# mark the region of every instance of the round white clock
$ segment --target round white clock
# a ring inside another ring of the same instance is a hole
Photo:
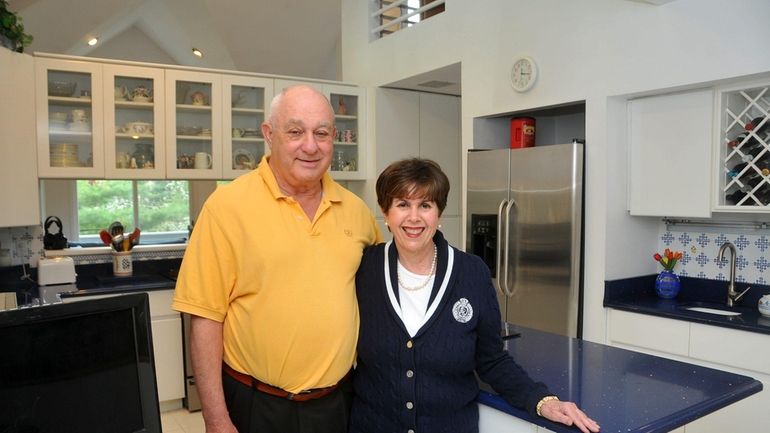
[[[537,76],[537,67],[533,59],[529,57],[519,57],[514,63],[511,72],[511,82],[513,89],[519,92],[523,92],[532,88],[535,83]]]

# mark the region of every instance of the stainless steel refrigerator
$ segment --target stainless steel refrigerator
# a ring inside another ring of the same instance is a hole
[[[466,251],[481,257],[490,268],[498,293],[503,321],[574,337],[580,337],[582,330],[581,304],[582,300],[582,238],[584,145],[576,141],[569,144],[538,146],[529,148],[469,151],[467,162],[467,216]]]

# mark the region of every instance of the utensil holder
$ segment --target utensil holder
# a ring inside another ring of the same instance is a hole
[[[132,275],[133,268],[132,263],[132,255],[130,251],[125,251],[121,252],[112,252],[113,264],[113,271],[114,275],[119,276],[128,276]]]

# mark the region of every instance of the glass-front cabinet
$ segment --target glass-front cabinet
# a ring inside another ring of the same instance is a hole
[[[333,178],[339,180],[366,180],[365,168],[366,154],[366,127],[365,122],[366,114],[365,90],[359,87],[293,80],[276,79],[274,89],[277,94],[287,87],[301,84],[313,87],[325,94],[331,104],[335,114],[335,121],[338,132],[334,140],[330,169],[330,173]]]
[[[164,82],[164,74],[162,69],[112,65],[103,66],[104,85],[105,149],[105,177],[124,179],[161,179],[165,177],[165,149],[163,145],[164,131],[164,106],[165,101]]]
[[[167,106],[166,115],[166,168],[167,178],[178,179],[218,179],[222,177],[223,154],[222,149],[222,106],[221,75],[217,74],[177,70],[166,70],[166,81]]]
[[[64,60],[49,58],[37,58],[36,63],[36,101],[37,123],[38,171],[39,177],[74,178],[100,178],[104,176],[103,107],[102,80],[102,66],[97,63]]]
[[[330,85],[324,84],[324,91],[334,110],[337,129],[337,135],[334,139],[334,146],[330,170],[334,178],[343,180],[363,178],[364,154],[362,143],[366,129],[363,124],[362,111],[364,107],[364,96],[363,89],[354,87]]]
[[[225,75],[222,79],[223,83],[223,144],[222,171],[224,179],[232,179],[255,168],[265,154],[270,152],[265,142],[261,129],[261,125],[268,117],[269,105],[273,95],[273,79],[254,77]]]

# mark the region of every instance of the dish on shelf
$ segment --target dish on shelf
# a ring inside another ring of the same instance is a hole
[[[86,121],[76,121],[78,122],[73,122],[69,123],[69,129],[70,131],[81,132],[90,132],[91,128],[90,129],[90,124]]]
[[[256,168],[256,159],[254,154],[244,149],[236,149],[233,154],[233,169],[240,170],[250,170]]]
[[[179,126],[181,127],[177,127],[177,135],[191,136],[195,136],[199,135],[201,131],[201,127],[183,126]]]
[[[261,130],[260,130],[256,128],[244,128],[241,136],[244,137],[261,137],[262,135]]]
[[[48,81],[48,92],[49,96],[68,97],[72,96],[74,94],[77,84],[76,82],[60,81]]]
[[[135,102],[152,102],[152,97],[140,95],[135,95],[132,97],[132,101]]]
[[[153,125],[148,122],[137,121],[127,123],[125,128],[127,132],[140,135],[151,134],[153,129]]]

